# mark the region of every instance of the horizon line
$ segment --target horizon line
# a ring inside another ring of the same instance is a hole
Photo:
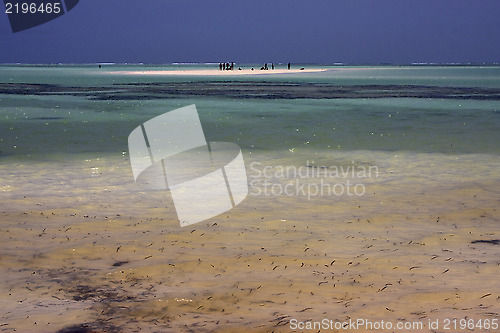
[[[368,63],[370,62],[362,63],[336,62],[331,63],[299,62],[290,62],[291,64],[296,65],[325,66],[496,66],[500,65],[500,62],[422,62],[400,63],[390,63],[380,62]],[[72,66],[96,65],[107,66],[133,65],[140,66],[154,66],[177,65],[181,66],[212,65],[217,65],[225,62],[179,62],[155,63],[133,62],[114,62],[105,61],[101,62],[95,62],[73,63],[69,62],[45,63],[11,63],[13,62],[0,63],[0,66]],[[267,62],[235,62],[233,63],[236,64],[246,66],[265,64]],[[267,64],[287,65],[289,62],[268,62]]]

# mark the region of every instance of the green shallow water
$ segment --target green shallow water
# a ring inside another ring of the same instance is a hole
[[[134,128],[153,117],[186,105],[196,104],[206,136],[208,141],[226,141],[238,143],[243,149],[252,150],[279,151],[291,149],[297,151],[323,151],[328,152],[362,150],[385,151],[404,151],[453,154],[476,153],[499,155],[500,149],[500,102],[451,99],[384,98],[372,99],[343,99],[333,100],[315,99],[273,100],[251,99],[237,100],[213,97],[197,97],[144,100],[111,100],[107,101],[91,100],[85,97],[60,95],[50,96],[3,95],[1,99],[0,128],[0,148],[2,157],[9,156],[39,158],[45,155],[60,155],[80,153],[103,153],[116,154],[127,150],[127,137]]]

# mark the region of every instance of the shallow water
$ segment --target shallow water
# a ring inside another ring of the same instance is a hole
[[[24,67],[0,67],[0,82],[57,84],[52,94],[28,95],[25,89],[0,95],[0,242],[1,306],[6,310],[0,322],[2,331],[49,332],[80,324],[96,331],[231,331],[239,328],[248,331],[290,331],[289,320],[354,319],[422,321],[451,318],[499,319],[498,245],[472,241],[498,239],[500,190],[500,100],[475,100],[455,98],[386,98],[298,99],[240,98],[199,95],[157,96],[147,89],[141,98],[124,99],[125,90],[105,91],[112,99],[94,98],[114,84],[168,82],[171,78],[110,76],[88,66]],[[207,141],[235,142],[242,148],[249,185],[249,196],[234,209],[203,222],[181,229],[167,191],[149,191],[134,183],[128,155],[127,136],[135,127],[156,116],[189,104],[196,104]],[[500,87],[497,67],[411,67],[339,68],[327,73],[255,78],[230,78],[239,81],[263,81],[261,93],[266,93],[266,82],[349,84],[434,85],[441,87]],[[175,76],[174,82],[202,81],[207,79]]]

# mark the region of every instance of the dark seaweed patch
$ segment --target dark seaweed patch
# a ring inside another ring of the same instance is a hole
[[[485,243],[489,244],[500,245],[500,241],[499,239],[495,239],[493,240],[475,240],[470,243],[476,244],[474,243]]]
[[[39,84],[13,83],[0,83],[0,94],[39,95],[63,95],[84,96],[92,100],[137,100],[177,98],[202,96],[237,99],[313,99],[400,98],[468,99],[475,100],[500,100],[500,89],[496,88],[472,87],[450,87],[411,85],[365,85],[339,86],[334,84],[314,83],[264,82],[243,81],[225,82],[202,81],[198,82],[141,83],[119,84],[109,87],[75,87]]]
[[[56,333],[118,333],[123,331],[119,328],[103,321],[96,321],[96,322],[70,326],[57,331]]]
[[[119,261],[115,262],[112,266],[117,267],[121,266],[125,264],[129,263],[129,261]]]
[[[92,287],[87,285],[79,285],[68,291],[73,294],[73,300],[78,301],[82,301],[91,299],[100,302],[121,302],[133,299],[132,296],[121,295],[116,292],[115,291]]]

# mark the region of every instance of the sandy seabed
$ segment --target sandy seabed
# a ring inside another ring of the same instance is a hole
[[[326,319],[338,322],[361,319],[397,323],[421,322],[424,328],[413,332],[431,332],[428,322],[440,320],[440,327],[432,332],[449,332],[442,327],[446,319],[498,320],[500,316],[499,247],[494,241],[499,238],[498,186],[496,182],[463,179],[445,186],[424,184],[411,175],[395,180],[388,172],[367,185],[368,192],[362,197],[319,197],[308,200],[299,196],[251,196],[231,211],[204,222],[181,228],[164,192],[131,191],[132,183],[123,184],[123,179],[130,179],[128,160],[108,162],[102,160],[81,171],[81,165],[21,164],[0,167],[3,176],[15,166],[17,175],[5,178],[2,187],[0,246],[0,305],[3,310],[0,319],[0,331],[8,332],[293,332],[290,321],[318,321]],[[73,176],[78,173],[85,175],[78,180]],[[492,333],[495,329],[477,330]],[[367,331],[362,326],[357,332]]]

